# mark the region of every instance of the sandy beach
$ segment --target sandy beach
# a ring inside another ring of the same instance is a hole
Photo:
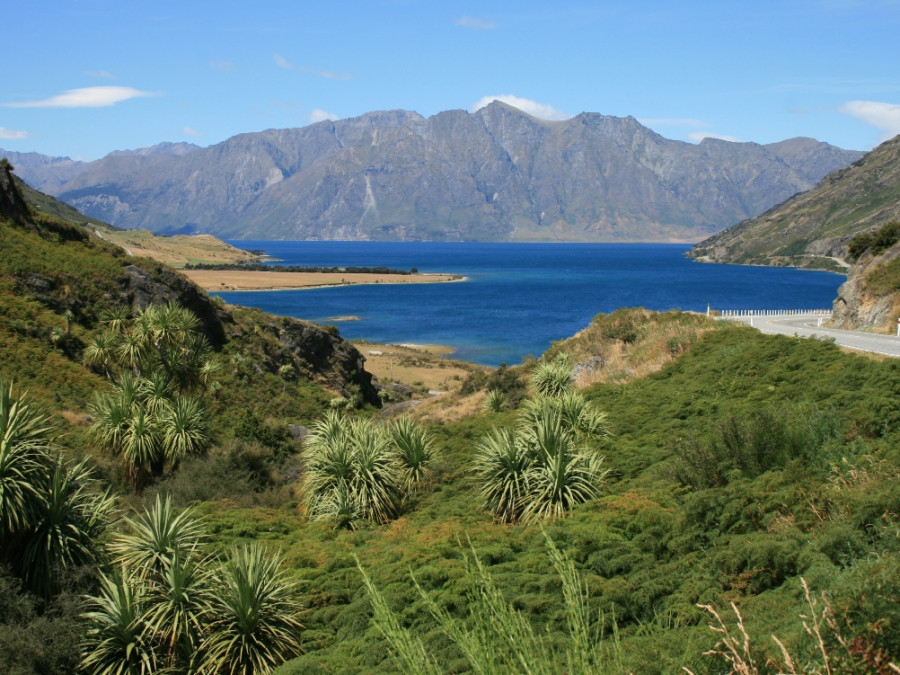
[[[463,280],[460,276],[435,274],[412,274],[340,273],[322,272],[318,273],[217,270],[179,270],[192,281],[207,291],[288,290],[332,286],[359,284],[397,284],[445,282]]]

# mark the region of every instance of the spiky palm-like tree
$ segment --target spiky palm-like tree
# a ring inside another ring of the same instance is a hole
[[[209,632],[202,645],[198,672],[205,674],[249,675],[268,672],[285,660],[300,653],[298,632],[303,628],[298,619],[300,607],[296,597],[296,584],[288,579],[280,569],[281,561],[280,557],[269,556],[260,544],[251,544],[232,551],[213,574],[213,590],[210,612],[205,622]]]
[[[57,568],[73,568],[91,564],[104,556],[100,542],[116,502],[109,491],[99,491],[85,460],[70,467],[58,459],[44,490],[39,515],[29,533],[22,557],[21,565],[26,582],[37,593],[46,597],[53,592]]]
[[[523,405],[520,420],[524,426],[534,428],[545,414],[550,414],[558,418],[563,427],[572,431],[584,440],[601,439],[609,435],[607,420],[606,414],[598,409],[584,398],[579,392],[569,391],[557,396],[542,396],[529,400]]]
[[[174,470],[186,455],[200,454],[206,451],[211,442],[205,408],[201,400],[195,397],[172,394],[173,390],[164,376],[159,375],[154,379],[144,380],[133,394],[122,386],[108,394],[96,396],[90,408],[95,420],[91,429],[92,435],[101,447],[115,456],[121,457],[129,483],[140,490],[150,476],[161,476],[167,461]],[[130,380],[130,374],[123,382]]]
[[[577,393],[569,392],[557,397],[543,396],[525,405],[515,430],[494,430],[478,444],[474,467],[476,481],[485,506],[499,522],[526,522],[563,516],[575,505],[597,497],[607,472],[598,453],[584,442],[606,435],[605,417],[589,405]]]
[[[492,389],[487,392],[483,406],[484,411],[494,413],[502,411],[506,405],[506,399],[502,391],[496,389]]]
[[[158,499],[137,516],[124,519],[127,532],[114,538],[109,547],[116,573],[100,578],[100,593],[87,597],[89,611],[83,615],[88,624],[81,664],[87,673],[102,675],[134,673],[266,673],[285,660],[299,653],[300,607],[295,584],[284,576],[279,557],[270,557],[259,544],[240,548],[218,559],[205,554],[201,546],[205,538],[199,517],[190,509],[177,513],[169,499]]]
[[[177,511],[169,498],[162,500],[158,495],[154,503],[133,518],[123,518],[128,532],[116,536],[108,546],[114,563],[128,580],[128,585],[140,598],[139,626],[135,628],[144,649],[150,650],[159,667],[174,672],[195,672],[195,660],[204,634],[204,619],[210,610],[210,559],[202,555],[201,546],[205,538],[200,519],[192,510]]]
[[[167,350],[165,362],[168,370],[178,383],[182,390],[194,390],[204,384],[204,371],[208,366],[211,348],[207,340],[203,335],[196,333],[186,334],[182,342]]]
[[[95,334],[88,343],[83,353],[83,361],[88,367],[102,370],[104,375],[108,379],[112,379],[112,371],[117,358],[117,348],[119,341],[119,335],[108,329]]]
[[[388,431],[393,445],[397,451],[402,470],[402,480],[406,490],[412,492],[424,479],[427,466],[433,461],[435,454],[434,445],[426,429],[408,417],[402,417],[388,424]]]
[[[306,464],[302,485],[302,490],[308,513],[314,518],[334,515],[335,498],[341,496],[342,509],[354,511],[349,493],[349,485],[354,473],[354,448],[350,438],[349,422],[334,411],[329,411],[312,427],[312,433],[306,438],[302,456]],[[353,511],[353,519],[360,516]]]
[[[200,384],[205,374],[210,376],[211,368],[206,368],[209,345],[203,336],[195,333],[200,323],[191,312],[173,303],[163,306],[150,305],[132,320],[116,319],[123,332],[114,334],[112,327],[95,339],[97,349],[89,351],[89,363],[106,364],[106,341],[116,341],[113,350],[127,369],[120,374],[113,393],[96,396],[92,408],[96,420],[91,430],[100,446],[122,459],[128,482],[139,491],[151,476],[162,476],[167,462],[174,470],[185,455],[205,451],[210,442],[204,407],[200,399],[185,396],[183,392]]]
[[[178,396],[162,414],[160,420],[163,431],[163,449],[166,459],[173,468],[177,467],[185,456],[205,453],[211,441],[209,434],[205,408],[200,400],[191,396]]]
[[[99,595],[86,597],[89,610],[83,616],[88,626],[82,642],[82,669],[91,675],[153,675],[159,672],[156,653],[151,640],[145,631],[144,612],[145,588],[140,582],[129,577],[125,571],[120,570],[111,576],[101,574]]]
[[[134,571],[141,579],[152,575],[161,575],[177,554],[183,560],[197,551],[204,541],[205,537],[201,521],[191,509],[177,512],[170,498],[163,500],[157,495],[154,504],[133,518],[123,518],[131,533],[119,535],[108,545],[115,564]]]
[[[158,658],[165,667],[175,672],[195,672],[199,650],[205,635],[207,618],[212,610],[212,593],[210,582],[209,559],[197,556],[193,552],[183,553],[176,549],[151,581],[145,578],[144,583],[147,590],[143,620],[145,634],[152,639]]]
[[[37,412],[27,400],[24,394],[17,395],[12,384],[0,380],[0,539],[27,530],[35,522],[42,508],[42,497],[48,466],[52,465],[49,436],[50,428],[47,416]]]
[[[306,469],[301,487],[308,513],[312,518],[335,517],[343,524],[350,525],[356,520],[363,519],[384,523],[398,515],[405,501],[423,477],[425,469],[434,456],[433,447],[425,431],[409,420],[400,420],[385,428],[368,420],[353,420],[343,417],[336,411],[329,411],[313,428],[306,441],[303,453]]]
[[[141,330],[138,325],[127,329],[123,332],[118,342],[116,352],[117,359],[120,365],[131,370],[136,375],[140,376],[147,366],[151,347],[149,335],[146,331]]]
[[[162,474],[164,458],[162,446],[162,434],[157,418],[141,406],[132,406],[131,417],[127,424],[122,438],[121,453],[129,482],[140,492],[150,476]]]
[[[527,490],[526,483],[526,475],[532,463],[528,446],[520,440],[513,430],[496,428],[485,437],[481,439],[476,447],[473,470],[485,506],[499,522],[512,523],[519,521],[522,509],[522,499]]]
[[[0,561],[9,564],[34,592],[46,597],[54,590],[57,570],[91,564],[101,557],[100,540],[114,502],[109,494],[97,491],[85,461],[71,466],[64,463],[53,449],[50,439],[51,428],[46,416],[35,411],[22,394],[16,395],[13,385],[0,381]]]
[[[130,309],[123,305],[117,305],[103,312],[100,318],[100,323],[105,326],[107,330],[114,334],[121,334],[125,329],[132,317]]]
[[[383,429],[366,420],[353,420],[342,417],[335,411],[330,411],[313,428],[313,433],[307,438],[303,456],[307,464],[302,488],[309,513],[313,518],[330,517],[345,512],[353,513],[349,523],[359,519],[367,519],[382,523],[395,516],[399,508],[400,465]]]
[[[221,370],[220,362],[216,359],[207,357],[200,369],[199,376],[200,384],[204,387],[209,387],[213,381],[213,377]]]
[[[534,369],[529,380],[530,385],[536,396],[560,396],[573,389],[572,374],[572,367],[569,359],[565,354],[561,354],[551,361],[539,362]]]
[[[383,427],[377,426],[366,420],[356,420],[351,423],[351,435],[354,452],[354,472],[348,486],[358,512],[362,518],[381,524],[398,516],[404,495],[402,491],[403,471],[399,456]]]
[[[560,419],[550,412],[541,418],[529,439],[535,444],[531,451],[535,459],[526,474],[526,489],[522,501],[521,518],[523,522],[531,522],[548,518],[562,517],[575,505],[586,502],[599,496],[602,482],[608,472],[603,467],[603,459],[594,452],[582,446],[577,445],[574,433],[563,425]]]
[[[155,371],[139,381],[138,391],[141,406],[154,415],[159,415],[163,413],[169,408],[176,393],[176,387],[170,376],[163,371]]]
[[[95,420],[90,430],[93,438],[100,447],[115,456],[121,456],[123,451],[125,436],[132,418],[132,398],[125,389],[119,388],[113,392],[101,395],[97,394],[88,408]]]

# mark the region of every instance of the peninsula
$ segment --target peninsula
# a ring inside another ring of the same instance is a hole
[[[449,274],[422,274],[418,273],[402,274],[362,272],[291,272],[219,269],[184,269],[180,271],[193,282],[208,292],[231,291],[287,290],[359,284],[400,284],[446,282],[463,280],[462,276]]]

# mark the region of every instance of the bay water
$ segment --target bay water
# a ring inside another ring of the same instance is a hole
[[[442,344],[455,348],[455,358],[491,365],[519,363],[526,355],[539,356],[555,341],[571,336],[588,325],[594,316],[628,306],[656,310],[676,309],[703,312],[707,309],[829,309],[845,277],[834,273],[783,268],[696,263],[685,256],[688,244],[583,244],[261,241],[230,241],[242,249],[266,251],[276,265],[325,266],[382,266],[425,273],[451,273],[466,277],[466,281],[445,283],[353,285],[314,289],[215,293],[230,303],[256,307],[265,311],[338,326],[343,337],[386,343]]]

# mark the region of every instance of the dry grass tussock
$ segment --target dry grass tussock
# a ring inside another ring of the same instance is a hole
[[[877,672],[900,673],[900,666],[877,658],[878,655],[863,653],[843,635],[834,612],[824,592],[818,599],[813,595],[806,580],[800,577],[809,613],[800,615],[804,631],[812,638],[818,655],[818,663],[798,665],[782,641],[775,635],[770,636],[781,654],[781,661],[770,658],[766,659],[764,665],[760,665],[761,657],[755,655],[758,651],[753,644],[737,606],[732,602],[731,607],[735,617],[735,625],[731,629],[717,610],[712,605],[697,605],[712,616],[714,621],[708,627],[721,637],[715,647],[703,654],[726,661],[731,672],[740,675],[757,675],[764,672],[774,672],[787,675],[797,675],[803,672],[835,673],[844,672],[850,663],[855,666],[876,665]],[[692,671],[684,667],[683,672],[693,675]]]
[[[599,383],[620,383],[640,378],[656,372],[685,352],[705,333],[720,328],[720,324],[702,315],[672,311],[660,313],[642,309],[629,309],[595,317],[590,325],[573,337],[555,345],[546,356],[551,357],[560,352],[569,353],[574,363],[587,362],[594,357],[601,356],[602,366],[582,370],[576,377],[576,387],[583,388]]]
[[[409,412],[409,416],[418,421],[430,424],[444,424],[457,422],[465,418],[481,414],[483,410],[486,392],[481,391],[465,396],[457,394],[450,394],[439,396],[423,401]]]

